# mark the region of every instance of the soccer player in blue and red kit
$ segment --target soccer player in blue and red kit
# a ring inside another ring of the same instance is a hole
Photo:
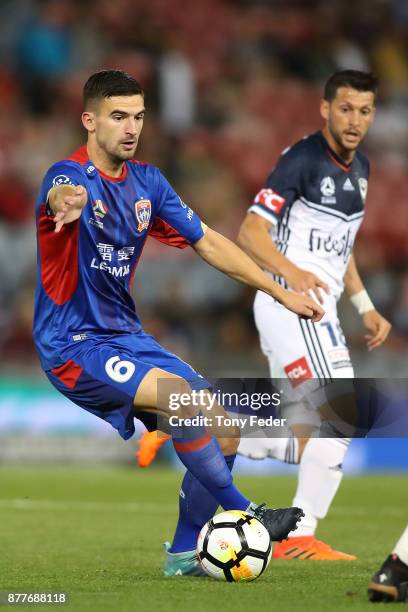
[[[149,426],[148,418],[159,415],[168,418],[172,413],[169,407],[170,394],[187,394],[208,389],[209,383],[189,365],[163,348],[155,339],[143,331],[130,294],[132,279],[148,234],[174,246],[191,246],[206,262],[232,277],[266,292],[291,310],[314,321],[321,320],[324,311],[309,297],[288,291],[273,281],[233,243],[204,225],[193,211],[183,202],[156,167],[133,160],[145,114],[144,95],[140,85],[130,76],[120,71],[105,70],[94,74],[85,83],[82,122],[88,134],[88,142],[68,158],[53,165],[43,180],[36,207],[38,246],[38,270],[35,303],[34,338],[43,368],[50,381],[61,393],[86,410],[110,423],[125,440],[134,434],[134,418],[139,418]],[[234,485],[231,472],[240,432],[220,426],[216,432],[202,426],[192,426],[187,417],[199,416],[206,402],[201,406],[184,400],[178,414],[177,426],[169,427],[175,450],[186,468],[180,499],[178,523],[172,545],[167,545],[164,575],[202,574],[195,551],[197,535],[201,527],[215,512],[217,507],[246,510],[261,520],[274,540],[282,540],[295,528],[303,513],[300,508],[269,509],[251,502]],[[212,414],[225,415],[222,406],[215,406]]]

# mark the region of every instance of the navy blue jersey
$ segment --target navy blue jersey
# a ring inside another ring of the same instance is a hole
[[[355,238],[363,217],[369,173],[369,161],[359,150],[350,164],[346,164],[329,146],[320,131],[305,138],[283,152],[278,163],[257,195],[248,211],[261,215],[272,223],[271,235],[279,251],[300,267],[313,272],[328,283],[332,293],[338,298],[343,290],[343,278],[352,250]]]
[[[34,325],[34,337],[43,367],[49,369],[64,363],[63,350],[72,343],[77,343],[99,334],[135,333],[139,331],[141,327],[130,292],[131,282],[149,232],[161,240],[180,246],[196,243],[204,234],[200,219],[181,199],[156,167],[136,161],[125,162],[121,176],[117,178],[110,177],[97,170],[88,156],[85,145],[68,159],[54,164],[48,171],[43,181],[37,201],[36,210],[38,245],[38,262]],[[47,202],[48,192],[54,185],[84,185],[88,194],[88,200],[79,220],[66,225],[57,234]]]

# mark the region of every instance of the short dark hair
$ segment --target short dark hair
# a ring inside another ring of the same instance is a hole
[[[91,101],[97,101],[114,96],[118,96],[139,95],[144,96],[144,92],[140,84],[130,75],[123,71],[117,70],[101,70],[91,75],[85,84],[83,90],[83,97],[84,109],[88,108]]]
[[[338,88],[347,86],[361,92],[372,91],[376,97],[378,90],[378,77],[373,73],[354,70],[344,70],[336,72],[330,76],[325,85],[324,92],[324,100],[331,102],[336,96]]]

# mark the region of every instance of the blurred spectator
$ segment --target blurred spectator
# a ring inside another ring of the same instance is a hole
[[[74,42],[71,33],[71,27],[73,16],[73,3],[68,0],[41,0],[38,4],[36,14],[25,23],[18,35],[15,52],[16,58],[16,71],[22,83],[24,98],[29,110],[36,114],[46,114],[52,109],[59,99],[60,88],[60,80],[64,74],[69,73],[72,66],[72,50]]]
[[[193,128],[195,111],[195,91],[194,74],[192,66],[187,57],[181,50],[176,49],[172,49],[164,53],[160,61],[158,74],[159,78],[160,108],[160,116],[162,125],[165,131],[170,135],[177,136],[181,136]]]
[[[18,181],[17,177],[10,175],[0,177],[0,276],[1,280],[0,287],[0,308],[6,309],[11,312],[17,291],[26,279],[27,275],[32,269],[34,261],[35,247],[34,233],[31,216],[32,212],[31,203],[27,193]]]

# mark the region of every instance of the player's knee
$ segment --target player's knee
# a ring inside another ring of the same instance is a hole
[[[290,427],[294,436],[297,438],[298,448],[298,462],[300,462],[305,448],[310,438],[313,433],[313,427],[308,424],[292,424]]]
[[[299,461],[301,460],[305,447],[309,440],[309,438],[298,438],[298,457]]]
[[[179,418],[190,418],[198,414],[200,407],[196,405],[192,398],[192,389],[189,383],[184,378],[175,378],[163,388],[163,393],[159,395],[159,403],[163,410],[169,414],[167,415],[175,415]]]
[[[224,456],[235,455],[237,452],[240,440],[240,433],[238,428],[234,428],[238,431],[234,431],[234,436],[226,438],[219,438],[218,441],[222,452]]]

